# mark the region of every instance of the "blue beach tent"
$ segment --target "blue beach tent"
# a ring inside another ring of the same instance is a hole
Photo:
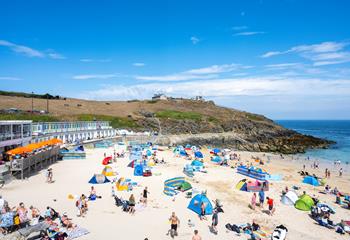
[[[219,154],[217,153],[221,152],[221,150],[217,148],[214,148],[213,151],[214,154]]]
[[[198,152],[194,152],[196,153],[194,154],[196,158],[203,158],[203,155],[200,151],[196,151]]]
[[[319,186],[320,185],[319,182],[315,177],[311,176],[306,176],[303,181],[303,183],[308,184],[315,186]]]
[[[138,164],[134,166],[134,176],[143,176],[143,166],[142,164]]]
[[[197,160],[193,160],[191,164],[192,166],[203,167],[203,163],[202,162]]]
[[[188,206],[188,208],[198,214],[201,214],[201,207],[202,203],[204,203],[205,209],[205,213],[206,215],[210,215],[213,213],[213,209],[212,205],[210,201],[206,196],[206,195],[202,193],[203,194],[198,194],[192,198]]]
[[[218,156],[214,156],[211,161],[217,163],[219,163],[223,160]]]
[[[94,175],[89,181],[90,184],[101,184],[110,182],[110,181],[105,175],[101,174],[94,174]]]

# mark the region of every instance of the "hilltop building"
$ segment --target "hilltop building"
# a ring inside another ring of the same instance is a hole
[[[152,100],[168,100],[168,98],[165,94],[159,93],[161,94],[154,94],[154,97],[153,95]]]

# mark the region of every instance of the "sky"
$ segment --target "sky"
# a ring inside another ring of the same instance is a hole
[[[24,1],[4,0],[0,2],[0,90],[46,93],[68,97],[101,100],[150,99],[154,93],[163,93],[169,96],[190,98],[199,95],[208,100],[213,100],[219,105],[261,114],[273,119],[350,119],[350,1],[330,0],[309,1],[301,0],[267,0],[217,1],[166,0],[130,1],[38,0]]]

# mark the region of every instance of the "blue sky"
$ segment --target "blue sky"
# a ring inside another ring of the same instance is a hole
[[[178,97],[190,97],[201,95],[221,105],[263,114],[274,119],[350,119],[350,28],[349,1],[256,0],[244,1],[185,1],[180,0],[138,1],[46,1],[27,1],[5,0],[0,2],[0,90],[44,93],[88,99],[107,100],[146,99],[159,92]]]

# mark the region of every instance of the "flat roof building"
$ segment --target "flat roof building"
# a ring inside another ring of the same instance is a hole
[[[15,120],[11,121],[0,121],[0,153],[14,148],[18,146],[21,146],[29,144],[32,139],[32,121],[30,120]]]

